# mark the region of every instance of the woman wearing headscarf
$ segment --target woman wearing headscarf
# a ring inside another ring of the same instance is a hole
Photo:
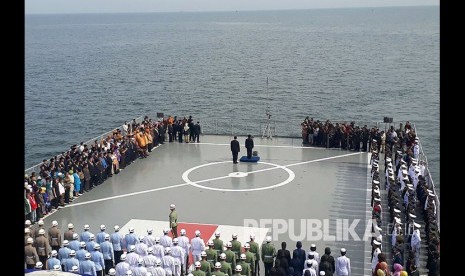
[[[403,268],[402,265],[401,265],[397,263],[395,264],[394,265],[394,272],[393,276],[399,276],[402,274],[400,274]]]

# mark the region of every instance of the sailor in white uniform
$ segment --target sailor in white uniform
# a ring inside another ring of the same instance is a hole
[[[418,268],[419,264],[420,248],[421,244],[421,240],[419,228],[421,227],[419,224],[414,222],[414,230],[411,239],[411,247],[415,257],[415,264]]]
[[[165,228],[163,231],[163,235],[164,234],[160,239],[160,243],[164,248],[171,247],[172,245],[172,239],[168,234],[170,230],[169,228]]]
[[[153,247],[151,246],[155,245],[155,237],[151,234],[153,233],[153,229],[149,228],[148,230],[147,228],[147,234],[144,238],[144,243],[149,247]]]
[[[151,247],[149,247],[147,252],[149,253],[145,256],[143,258],[144,263],[146,268],[147,268],[148,272],[151,272],[153,275],[154,273],[153,269],[154,270],[157,259],[159,262],[159,259],[153,255],[153,248]]]
[[[130,253],[127,253],[126,258],[126,262],[129,263],[129,264],[131,268],[134,267],[138,266],[138,259],[141,257],[136,253],[135,252],[135,245],[130,245],[128,251]]]
[[[350,262],[350,258],[346,257],[346,250],[345,248],[341,248],[341,256],[336,259],[335,266],[335,274],[338,276],[350,276],[351,274]]]
[[[411,164],[408,169],[408,174],[411,179],[413,179],[415,172],[415,168],[417,164],[417,160],[416,159],[412,159]]]
[[[139,244],[138,242],[135,246],[135,252],[142,258],[148,254],[148,246],[143,242],[144,240],[144,236],[139,236]]]
[[[314,272],[319,271],[319,267],[318,269],[319,264],[315,259],[315,253],[314,251],[310,251],[308,254],[308,258],[306,262],[309,263],[309,261],[313,263],[312,264],[311,268],[315,270],[316,271]]]
[[[124,252],[120,257],[120,261],[115,267],[116,272],[116,276],[125,276],[127,271],[131,270],[130,269],[130,264],[125,261],[127,256]]]
[[[174,258],[175,262],[175,270],[173,274],[175,276],[181,276],[181,267],[185,266],[184,265],[185,256],[184,253],[184,249],[180,246],[178,244],[178,240],[179,239],[175,238],[173,240],[173,245],[171,248],[171,256]]]
[[[416,166],[414,172],[414,177],[412,179],[413,186],[415,191],[417,190],[417,183],[418,185],[419,178],[421,171],[419,166]]]
[[[153,250],[153,253],[155,257],[161,260],[163,260],[162,259],[164,255],[164,248],[160,243],[160,237],[155,237],[155,245],[152,246]]]
[[[155,268],[153,269],[152,270],[152,275],[155,276],[166,276],[166,272],[165,271],[161,266],[162,266],[162,262],[161,260],[157,260],[155,264]]]
[[[418,137],[417,139],[416,137],[414,146],[413,150],[414,158],[418,160],[419,158],[419,154],[420,154],[419,150],[419,146]]]
[[[192,253],[194,260],[194,262],[199,261],[201,261],[201,255],[200,257],[201,252],[205,250],[205,244],[203,239],[201,238],[200,237],[201,234],[199,230],[197,230],[196,229],[195,234],[196,237],[191,240],[191,247]]]
[[[408,174],[407,169],[406,171],[405,169],[401,171],[401,177],[399,178],[399,182],[401,185],[399,190],[401,193],[404,189],[406,185],[409,181],[407,174]]]
[[[317,263],[318,265],[320,262],[320,256],[318,252],[316,252],[316,246],[315,244],[311,244],[309,253],[312,252],[313,252],[314,258],[314,259]]]
[[[185,229],[181,229],[180,232],[180,237],[178,237],[178,245],[182,247],[184,250],[184,258],[183,271],[186,272],[187,270],[186,271],[188,260],[188,255],[190,251],[190,247],[191,247],[189,239],[186,235],[186,231]]]
[[[381,249],[379,248],[381,244],[382,243],[377,240],[373,240],[373,245],[374,249],[373,253],[371,267],[372,267],[372,271],[374,274],[376,266],[378,263],[378,254],[381,253]]]
[[[170,276],[174,275],[175,269],[175,262],[174,258],[170,255],[171,251],[171,249],[170,247],[166,247],[164,251],[164,255],[162,259],[163,268],[164,268],[166,275],[166,276]]]
[[[394,248],[397,242],[397,236],[401,234],[401,229],[402,231],[401,224],[401,219],[397,217],[395,217],[395,225],[392,232],[391,240],[391,244],[393,248]]]

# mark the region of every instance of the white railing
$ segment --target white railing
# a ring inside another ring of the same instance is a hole
[[[426,165],[425,167],[426,167],[425,171],[426,171],[425,179],[428,185],[429,189],[431,189],[436,196],[435,195],[436,211],[436,219],[438,227],[438,230],[440,230],[440,201],[436,192],[436,188],[429,169],[428,166],[429,165],[426,154],[424,152],[421,144],[421,140],[417,131],[415,124],[413,124],[413,127],[416,135],[419,139],[419,143],[420,155],[420,160],[424,161]]]

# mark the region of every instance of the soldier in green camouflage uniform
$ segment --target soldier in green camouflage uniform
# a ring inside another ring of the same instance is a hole
[[[234,276],[241,276],[242,269],[241,265],[237,265],[235,268],[235,274],[232,275]]]
[[[232,246],[232,244],[231,242],[227,242],[226,245],[227,250],[224,252],[226,255],[226,262],[230,264],[232,268],[236,266],[236,257],[235,253],[231,250]]]
[[[255,268],[252,271],[252,276],[258,276],[260,273],[260,268],[259,264],[260,256],[259,245],[258,243],[254,241],[255,237],[255,235],[253,233],[251,236],[250,234],[250,239],[249,243],[250,247],[250,252],[255,255],[254,256],[255,263],[253,267]]]
[[[214,268],[214,264],[211,263],[207,261],[208,256],[206,252],[204,251],[202,251],[200,255],[201,257],[201,262],[200,260],[201,267],[200,269],[205,272],[206,276],[211,276],[211,273]],[[216,251],[215,252],[216,254]]]
[[[246,262],[246,256],[244,253],[240,255],[240,260],[239,265],[240,265],[242,269],[241,274],[243,275],[250,276],[252,275],[252,271],[249,263]]]
[[[217,255],[217,261],[219,261],[219,257],[220,255],[223,251],[223,242],[220,238],[220,232],[215,232],[215,239],[213,240],[214,246],[215,251],[216,249]]]
[[[226,276],[226,274],[221,271],[221,267],[222,267],[220,262],[216,262],[215,265],[215,271],[214,271],[210,274],[213,276]]]
[[[244,248],[245,252],[244,253],[246,257],[245,262],[249,264],[250,268],[251,276],[252,276],[253,272],[254,274],[255,268],[255,254],[251,252],[250,251],[250,245],[249,243],[245,243]]]
[[[193,276],[206,276],[206,273],[205,272],[201,270],[201,263],[197,261],[196,263],[195,261],[194,267],[195,265],[195,270],[192,272]]]
[[[211,239],[208,243],[209,248],[206,250],[205,250],[207,258],[205,259],[209,262],[210,262],[212,267],[214,267],[214,265],[218,260],[218,256],[217,252],[214,248],[214,243]]]
[[[232,268],[230,263],[226,262],[226,255],[225,253],[221,253],[220,256],[221,271],[226,274],[230,276],[232,276]]]
[[[269,276],[270,275],[270,271],[272,267],[274,262],[274,258],[276,257],[276,250],[273,244],[271,244],[271,237],[267,236],[265,240],[267,242],[261,246],[261,257],[264,264],[265,270],[265,276]]]
[[[237,239],[237,235],[235,232],[232,236],[232,240],[231,242],[232,246],[231,251],[235,253],[235,256],[236,260],[239,260],[239,258],[241,251],[241,241],[240,243]]]

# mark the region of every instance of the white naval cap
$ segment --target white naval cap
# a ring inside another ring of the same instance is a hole
[[[381,182],[378,180],[373,180],[374,185],[375,184],[379,184]]]
[[[404,164],[408,163],[404,160],[402,159],[401,159],[401,163]]]
[[[376,168],[379,166],[377,163],[373,163],[373,165],[372,166]]]
[[[414,219],[416,218],[416,215],[415,215],[411,213],[409,213],[409,216]]]
[[[392,160],[390,157],[386,157],[386,161],[389,162],[393,161]]]
[[[392,210],[396,213],[401,213],[401,211],[399,209],[395,208]]]
[[[56,221],[52,221],[52,226],[58,226],[58,222]]]
[[[414,223],[414,227],[418,229],[421,228],[421,225],[415,222]]]
[[[175,209],[176,208],[175,204],[171,204],[170,207],[170,209]]]
[[[346,249],[345,248],[341,248],[340,250],[342,253],[346,252]]]
[[[38,222],[39,227],[40,226],[43,226],[44,224],[44,222],[41,218]]]
[[[398,217],[394,217],[394,218],[396,222],[396,223],[400,224],[401,223],[401,219]]]
[[[382,244],[378,241],[376,240],[375,240],[373,240],[373,244],[378,245]]]
[[[406,175],[407,173],[408,175],[408,172],[405,168],[404,170],[403,168],[402,173]]]
[[[377,197],[376,198],[375,196],[374,201],[381,202],[381,199]]]
[[[67,229],[73,229],[74,227],[75,226],[71,223],[69,223],[67,227],[69,228]]]
[[[380,190],[378,189],[375,189],[373,190],[374,192],[375,193],[379,195],[380,194]]]
[[[201,232],[198,230],[195,231],[195,236],[197,237],[201,235]]]
[[[325,270],[324,272],[323,270],[319,272],[319,274],[320,276],[325,275]]]
[[[375,227],[378,231],[382,231],[382,228],[377,225],[375,225]]]
[[[265,240],[267,243],[271,242],[272,239],[271,236],[266,236]]]

